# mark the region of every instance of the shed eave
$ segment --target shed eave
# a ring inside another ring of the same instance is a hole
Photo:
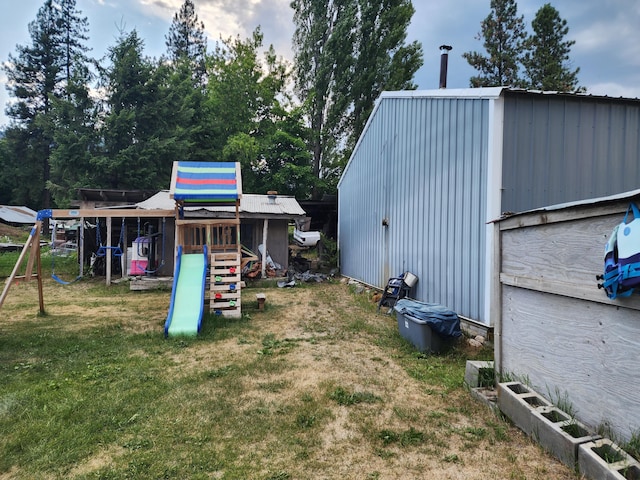
[[[465,98],[488,99],[495,99],[500,97],[502,93],[508,87],[483,87],[479,88],[442,89],[422,90],[387,91],[381,93],[380,98]]]
[[[634,190],[608,196],[581,200],[542,207],[520,212],[506,214],[502,217],[493,221],[496,222],[500,222],[518,217],[541,212],[549,212],[567,209],[587,206],[599,204],[613,203],[628,200],[630,201],[635,198],[640,198],[640,189]]]

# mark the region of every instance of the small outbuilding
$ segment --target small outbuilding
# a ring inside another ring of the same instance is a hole
[[[282,267],[283,272],[288,268],[289,250],[289,224],[298,220],[304,220],[306,216],[305,212],[294,197],[279,195],[271,195],[249,194],[243,193],[240,202],[239,210],[240,220],[240,241],[245,250],[253,252],[260,258],[260,245],[266,243],[268,252],[273,261]],[[236,210],[232,207],[220,206],[184,206],[184,219],[234,218]],[[137,208],[148,210],[163,210],[175,208],[175,201],[169,197],[169,190],[162,190],[144,201],[138,203]],[[167,217],[165,228],[166,243],[165,248],[167,252],[173,252],[175,245],[174,237],[175,227],[175,220]],[[163,271],[171,275],[173,264],[172,260],[167,259]]]
[[[635,189],[640,185],[640,100],[586,95],[537,92],[498,87],[474,89],[384,92],[378,100],[338,184],[338,232],[341,273],[382,290],[389,278],[410,271],[419,278],[412,294],[419,300],[442,304],[468,320],[490,326],[497,315],[491,309],[499,287],[493,276],[500,258],[494,220],[507,212],[520,212],[549,205],[614,194]]]

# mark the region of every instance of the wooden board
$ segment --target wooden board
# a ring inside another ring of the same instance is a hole
[[[626,441],[635,432],[640,431],[640,400],[637,393],[640,376],[637,364],[640,357],[640,295],[610,300],[597,285],[596,275],[602,274],[604,247],[614,226],[621,222],[628,202],[603,205],[587,205],[584,209],[575,207],[542,213],[523,214],[500,223],[500,263],[498,267],[501,296],[495,311],[500,312],[496,327],[496,362],[502,372],[529,380],[537,391],[552,400],[565,396],[576,411],[577,418],[593,428],[604,426]]]
[[[576,410],[578,419],[592,427],[606,425],[628,438],[632,432],[640,430],[640,400],[638,396],[640,345],[640,312],[590,302],[576,301],[572,298],[503,285],[502,306],[502,360],[503,372],[526,376],[537,391],[547,398],[556,394],[565,395]]]
[[[574,220],[504,231],[501,235],[502,252],[500,279],[503,284],[542,291],[607,304],[623,305],[627,308],[640,309],[640,295],[625,299],[609,300],[603,290],[598,289],[596,275],[602,274],[604,251],[604,246],[614,226],[622,220],[617,214],[586,219]]]

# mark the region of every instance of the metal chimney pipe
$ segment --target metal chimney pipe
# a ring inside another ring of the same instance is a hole
[[[439,88],[443,89],[447,88],[447,81],[448,59],[448,51],[452,50],[452,46],[446,45],[442,45],[439,47],[441,51],[440,78]]]

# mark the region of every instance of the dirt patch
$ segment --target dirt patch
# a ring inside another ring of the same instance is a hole
[[[105,467],[112,463],[115,457],[122,455],[126,451],[120,447],[112,447],[100,451],[72,469],[67,475],[70,478],[86,475]]]

